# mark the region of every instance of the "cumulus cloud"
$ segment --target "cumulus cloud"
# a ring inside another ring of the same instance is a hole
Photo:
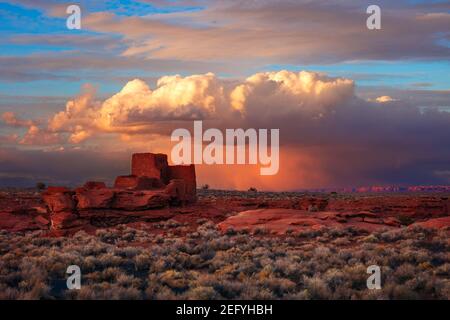
[[[39,146],[46,145],[54,145],[62,142],[61,138],[58,134],[50,132],[37,126],[33,124],[30,126],[25,134],[19,141],[20,144],[27,145]]]
[[[354,84],[352,80],[341,78],[331,78],[323,74],[304,71],[298,72],[280,71],[254,74],[243,81],[235,81],[222,79],[211,73],[183,77],[179,75],[162,77],[157,81],[156,88],[152,89],[142,80],[136,79],[128,82],[120,91],[104,101],[98,100],[95,95],[95,88],[89,85],[84,86],[81,94],[66,103],[65,110],[59,112],[50,118],[46,130],[52,133],[67,137],[70,143],[81,143],[98,134],[111,133],[127,134],[160,133],[162,122],[169,125],[173,122],[201,119],[215,121],[216,125],[229,127],[234,122],[244,125],[257,125],[256,119],[273,119],[300,115],[314,118],[323,116],[348,101],[356,99],[354,92]]]
[[[137,79],[130,81],[116,94],[102,102],[95,99],[95,90],[90,86],[85,86],[81,95],[67,102],[65,110],[57,113],[49,120],[48,129],[57,133],[68,133],[70,142],[79,143],[84,141],[96,133],[103,132],[132,134],[146,132],[155,126],[155,122],[175,120],[188,120],[209,118],[215,115],[218,107],[224,103],[223,85],[219,82],[215,75],[211,73],[182,77],[178,75],[172,76],[164,76],[157,81],[157,86],[153,91],[144,81]]]
[[[303,71],[297,73],[286,71],[279,72],[259,73],[247,78],[243,84],[237,86],[231,93],[231,107],[242,112],[251,112],[255,114],[261,115],[260,110],[266,117],[275,116],[283,116],[294,113],[311,113],[319,115],[329,109],[337,106],[342,102],[354,96],[354,84],[352,80],[340,78],[330,78],[323,74]]]
[[[18,127],[28,127],[34,124],[33,121],[29,120],[25,120],[21,119],[13,112],[4,112],[1,117],[4,123],[9,126]]]
[[[40,131],[52,133],[66,139],[69,143],[81,143],[99,136],[110,133],[125,136],[148,134],[170,134],[170,129],[191,120],[200,119],[222,128],[245,127],[268,128],[283,128],[284,136],[282,141],[307,141],[315,144],[377,141],[387,144],[402,136],[405,132],[421,140],[422,133],[414,132],[414,126],[429,127],[429,132],[435,132],[439,123],[448,120],[449,113],[428,112],[425,114],[418,108],[408,103],[384,104],[397,100],[387,96],[382,96],[370,102],[356,97],[354,81],[343,78],[333,78],[321,73],[303,71],[299,72],[280,71],[255,74],[242,81],[225,80],[210,73],[183,77],[178,75],[161,77],[157,82],[156,88],[152,89],[142,80],[136,79],[128,82],[118,93],[103,101],[98,100],[95,95],[95,89],[87,84],[79,96],[67,102],[65,110],[57,113],[49,119],[48,127],[42,127]],[[30,124],[16,119],[11,114],[7,114],[8,122],[16,124]],[[36,128],[32,128],[31,133],[37,132]]]
[[[157,83],[157,88],[152,91],[143,81],[136,79],[127,83],[120,92],[115,95],[104,102],[100,110],[100,126],[107,129],[117,127],[131,122],[136,124],[148,121],[168,120],[191,119],[200,119],[213,115],[216,111],[216,106],[221,103],[223,92],[223,88],[218,82],[214,74],[209,73],[202,75],[196,75],[185,77],[177,76],[166,76],[159,79]]]
[[[155,89],[138,79],[128,82],[118,93],[103,101],[96,98],[94,88],[86,86],[78,97],[67,102],[65,110],[51,117],[46,127],[31,125],[22,142],[32,143],[36,140],[58,143],[58,139],[64,139],[65,144],[83,144],[88,141],[92,143],[105,136],[116,135],[115,146],[129,146],[134,141],[147,150],[150,140],[154,140],[167,151],[171,147],[168,136],[174,128],[191,128],[193,119],[204,119],[204,127],[233,128],[279,128],[281,148],[280,174],[267,180],[252,174],[253,170],[231,170],[227,168],[217,169],[221,172],[228,172],[218,186],[244,188],[243,184],[254,181],[264,188],[292,189],[305,187],[338,186],[373,184],[447,183],[446,177],[436,173],[449,170],[450,162],[450,120],[450,113],[434,111],[425,112],[413,105],[396,100],[387,96],[370,102],[355,95],[355,85],[353,81],[345,78],[333,78],[321,73],[279,71],[255,74],[241,81],[222,79],[211,73],[183,77],[178,75],[162,77],[158,80]],[[213,175],[211,168],[200,167],[199,175],[204,182]],[[287,177],[298,177],[290,181]],[[248,175],[236,174],[242,171]]]
[[[57,113],[48,121],[48,130],[56,134],[62,134],[69,133],[69,141],[73,143],[78,143],[82,142],[92,135],[92,130],[94,129],[92,121],[95,121],[97,114],[97,109],[99,105],[99,101],[95,101],[95,88],[90,85],[86,85],[83,87],[83,91],[77,98],[67,101],[65,110]]]
[[[4,123],[8,126],[18,128],[27,128],[26,132],[20,137],[19,134],[11,134],[7,136],[3,137],[4,142],[11,144],[12,143],[16,143],[24,145],[52,145],[60,143],[61,141],[59,134],[50,132],[47,128],[40,127],[37,121],[29,120],[24,120],[19,117],[13,112],[4,112],[1,117]]]

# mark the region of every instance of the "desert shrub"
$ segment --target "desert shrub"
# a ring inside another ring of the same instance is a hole
[[[306,290],[306,295],[308,299],[328,299],[332,296],[331,295],[330,291],[325,281],[318,277],[305,277],[304,282]]]
[[[415,275],[416,271],[414,267],[410,264],[408,263],[407,263],[400,265],[395,271],[394,273],[398,283],[403,283],[408,280],[413,278]]]
[[[184,296],[186,298],[190,300],[208,300],[219,299],[220,295],[214,290],[214,288],[207,286],[199,286],[189,290]]]
[[[448,299],[450,290],[448,278],[450,263],[448,253],[448,233],[420,228],[375,232],[371,238],[365,233],[353,228],[343,229],[327,229],[278,237],[261,233],[250,235],[237,232],[221,233],[211,221],[202,220],[196,230],[183,237],[175,236],[183,224],[177,224],[167,229],[172,231],[157,236],[144,231],[123,226],[98,230],[93,236],[80,231],[72,237],[44,238],[41,231],[13,234],[0,231],[0,299],[51,299],[55,298],[78,299],[403,299]],[[72,264],[79,265],[82,271],[82,290],[65,289],[66,267]],[[367,265],[378,264],[382,271],[382,290],[367,290]],[[146,245],[135,246],[136,241]]]

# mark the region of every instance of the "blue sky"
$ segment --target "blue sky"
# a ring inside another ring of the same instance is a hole
[[[73,53],[88,54],[92,53],[105,55],[106,60],[111,55],[119,57],[128,46],[122,41],[124,36],[113,32],[101,32],[87,28],[80,30],[68,30],[65,26],[65,17],[52,15],[50,8],[58,4],[66,4],[66,1],[49,1],[47,5],[33,7],[30,2],[12,1],[8,3],[0,1],[0,17],[2,24],[0,29],[1,41],[1,56],[27,57],[31,59],[35,54],[40,56]],[[227,71],[228,61],[219,61],[223,66],[218,70],[210,70],[222,76],[239,77],[248,76],[255,72],[284,69],[293,70],[310,70],[324,72],[333,76],[350,77],[362,86],[390,86],[403,89],[416,89],[420,87],[430,90],[448,90],[450,81],[450,68],[449,59],[438,58],[434,59],[424,56],[404,59],[382,60],[365,59],[327,63],[266,63],[251,64],[247,67],[233,69],[232,64]],[[101,93],[107,94],[117,91],[126,80],[136,77],[157,77],[161,75],[179,73],[188,75],[190,71],[180,68],[177,72],[173,70],[143,70],[138,66],[109,72],[104,76],[111,79],[111,72],[119,78],[112,81],[105,79],[96,79],[95,72],[74,67],[70,70],[41,70],[43,75],[48,74],[48,79],[23,79],[16,81],[0,77],[0,93],[14,95],[20,94],[26,91],[28,95],[63,95],[71,96],[77,93],[81,85],[87,81],[98,86]],[[145,17],[155,15],[172,17],[174,13],[181,15],[201,12],[208,9],[204,2],[194,5],[190,3],[186,5],[176,1],[168,1],[166,6],[152,4],[148,2],[122,1],[117,6],[117,1],[80,1],[83,16],[106,11],[118,17]],[[113,44],[107,48],[93,45],[80,47],[76,43],[64,42],[49,43],[45,41],[20,41],[21,36],[31,37],[36,36],[50,37],[54,36],[81,37],[105,37]],[[430,4],[430,1],[408,1],[403,3],[406,10],[422,4]],[[448,46],[448,39],[436,33],[436,41]],[[54,87],[57,83],[58,93],[54,93]],[[431,1],[435,4],[442,4],[442,1]],[[440,32],[448,35],[448,30],[441,30]],[[38,69],[31,72],[40,72]]]

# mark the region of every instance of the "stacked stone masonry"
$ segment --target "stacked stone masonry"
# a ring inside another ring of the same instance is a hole
[[[194,165],[182,166],[169,166],[166,154],[140,153],[132,155],[131,175],[117,177],[113,188],[108,188],[103,182],[89,181],[82,186],[73,190],[63,187],[49,187],[43,194],[43,199],[50,213],[51,228],[56,230],[76,227],[83,223],[82,217],[101,216],[102,212],[113,210],[122,214],[131,216],[138,212],[142,215],[142,211],[160,209],[172,206],[182,206],[196,201],[196,177]]]

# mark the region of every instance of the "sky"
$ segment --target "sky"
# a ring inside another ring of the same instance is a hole
[[[450,178],[450,3],[446,1],[416,1],[234,0],[80,1],[20,0],[0,2],[0,186],[32,186],[39,180],[51,185],[77,185],[86,180],[103,180],[111,183],[115,176],[128,173],[131,152],[171,152],[170,133],[177,128],[192,128],[192,120],[203,120],[205,127],[230,128],[280,128],[280,171],[276,176],[262,177],[256,165],[202,165],[197,168],[198,182],[215,188],[277,190],[290,190],[378,185],[449,185]],[[66,9],[72,3],[81,7],[81,30],[68,30]],[[381,7],[381,30],[369,30],[366,25],[368,6],[373,4]]]

